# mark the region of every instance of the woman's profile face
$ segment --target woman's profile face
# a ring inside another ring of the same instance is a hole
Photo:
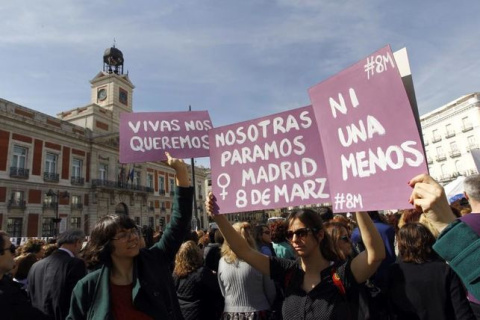
[[[339,240],[338,238],[338,246],[339,248],[345,256],[346,257],[348,257],[352,252],[352,244],[350,240],[350,238],[346,229],[345,228],[341,228]]]
[[[140,246],[140,238],[141,236],[138,229],[134,227],[130,229],[119,229],[113,238],[111,238],[111,242],[114,248],[112,253],[112,257],[123,258],[133,258],[139,254]]]
[[[271,232],[269,228],[267,227],[263,227],[262,233],[262,237],[261,238],[263,242],[268,244],[272,242],[271,237]]]
[[[313,229],[306,227],[307,226],[296,217],[290,224],[287,230],[287,238],[290,243],[294,249],[300,257],[307,257],[315,251],[319,251],[319,241],[322,239],[316,239],[313,234]]]

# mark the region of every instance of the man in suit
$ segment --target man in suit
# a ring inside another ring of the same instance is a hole
[[[34,264],[31,269],[28,276],[28,289],[31,299],[32,305],[40,310],[45,314],[55,319],[65,319],[69,312],[70,300],[73,289],[77,282],[86,275],[86,267],[84,261],[76,257],[80,252],[86,234],[81,230],[77,229],[70,229],[61,234],[57,241],[59,249],[46,258],[39,261]]]

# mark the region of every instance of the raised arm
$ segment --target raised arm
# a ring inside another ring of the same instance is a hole
[[[238,258],[243,260],[265,275],[270,276],[270,264],[269,257],[250,247],[245,239],[239,234],[235,230],[225,216],[218,214],[215,198],[211,192],[210,192],[205,203],[208,214],[212,217],[217,224],[224,237],[225,241],[227,241],[230,247],[237,256]]]
[[[374,274],[385,257],[385,246],[379,233],[367,212],[356,212],[356,218],[361,236],[363,242],[365,246],[365,250],[358,255],[352,260],[351,267],[352,272],[358,284],[365,281]]]
[[[178,250],[188,232],[190,233],[193,202],[193,188],[190,187],[189,177],[187,167],[183,160],[174,158],[166,151],[167,159],[167,165],[176,170],[176,186],[175,195],[173,201],[172,218],[159,242],[150,249],[159,249],[163,251],[167,259],[173,261]]]
[[[167,160],[167,165],[174,169],[176,172],[176,185],[179,187],[189,187],[190,185],[188,170],[186,165],[183,160],[171,157],[170,153],[166,152]]]
[[[409,181],[409,184],[413,189],[412,193],[409,200],[417,209],[421,210],[430,221],[433,226],[441,233],[445,227],[456,219],[448,203],[443,187],[434,180],[433,178],[426,174],[422,174],[415,177]]]

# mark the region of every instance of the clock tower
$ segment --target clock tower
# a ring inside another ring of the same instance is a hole
[[[99,73],[90,81],[91,85],[91,103],[113,112],[114,119],[118,121],[120,112],[132,112],[132,97],[134,86],[129,79],[128,74],[123,73],[124,62],[123,53],[118,49],[114,46],[105,50],[103,58],[103,70]]]
[[[103,69],[90,81],[91,85],[91,94],[90,103],[86,106],[62,112],[56,115],[60,119],[91,130],[96,134],[102,135],[109,134],[118,134],[120,118],[122,112],[133,113],[132,104],[132,98],[134,86],[127,75],[123,73],[123,68],[124,64],[123,53],[114,46],[105,50],[103,58]]]

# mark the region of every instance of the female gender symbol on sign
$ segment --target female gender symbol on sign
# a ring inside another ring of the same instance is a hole
[[[223,173],[219,175],[217,179],[217,184],[221,189],[222,187],[222,193],[221,191],[220,196],[222,196],[222,200],[225,200],[226,195],[229,193],[224,190],[229,186],[230,182],[230,177],[228,174],[224,173]],[[222,177],[224,177],[225,183],[223,184],[220,183],[220,181]]]

